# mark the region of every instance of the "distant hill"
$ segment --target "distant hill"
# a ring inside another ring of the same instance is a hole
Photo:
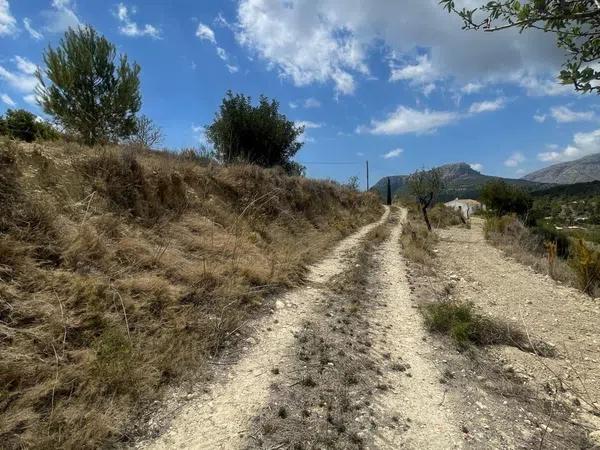
[[[543,184],[520,179],[513,179],[503,178],[485,175],[471,168],[467,163],[462,162],[458,163],[448,164],[438,167],[441,172],[445,187],[444,192],[437,198],[441,201],[447,201],[456,198],[471,198],[476,199],[480,197],[481,189],[487,182],[494,180],[501,179],[509,183],[521,186],[533,190],[538,189],[544,186]],[[408,193],[407,182],[409,175],[396,175],[389,177],[393,196]],[[384,199],[387,191],[387,177],[384,177],[373,186],[372,190],[377,191]]]
[[[596,153],[577,160],[553,165],[539,170],[524,176],[523,179],[525,180],[544,183],[563,184],[585,183],[593,181],[600,180],[600,153]]]
[[[549,199],[556,200],[560,199],[565,200],[573,200],[586,199],[592,197],[600,197],[600,181],[594,181],[586,183],[579,183],[554,186],[544,189],[533,191],[533,196],[537,198],[548,197]]]

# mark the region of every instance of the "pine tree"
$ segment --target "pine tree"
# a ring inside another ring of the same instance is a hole
[[[56,49],[49,47],[44,54],[45,71],[38,71],[37,75],[40,85],[37,92],[44,111],[53,116],[64,129],[77,135],[88,145],[111,142],[131,136],[136,130],[136,113],[141,109],[141,96],[139,90],[139,65],[128,63],[127,56],[123,55],[116,62],[116,47],[89,26],[77,29],[69,29]]]

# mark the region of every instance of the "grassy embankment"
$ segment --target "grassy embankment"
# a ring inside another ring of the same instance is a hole
[[[358,193],[332,183],[285,176],[280,171],[242,165],[225,167],[210,164],[191,154],[180,156],[164,152],[134,151],[118,148],[94,149],[73,144],[22,144],[0,141],[0,440],[3,448],[96,448],[127,439],[124,432],[143,406],[160,396],[163,386],[201,376],[209,358],[232,344],[248,320],[269,309],[269,295],[302,282],[307,264],[317,259],[338,240],[381,215],[383,209],[374,195]]]

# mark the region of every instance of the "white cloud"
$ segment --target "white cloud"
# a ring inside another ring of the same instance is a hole
[[[307,98],[304,102],[304,108],[308,109],[313,108],[317,108],[321,107],[321,103],[320,101],[316,99],[311,97],[312,98]]]
[[[539,153],[537,158],[541,161],[554,163],[573,160],[591,154],[600,152],[600,128],[591,132],[585,133],[584,132],[576,133],[573,138],[573,142],[561,151],[560,151],[554,146],[555,150]]]
[[[595,119],[595,113],[592,111],[579,112],[571,110],[568,106],[559,106],[551,108],[550,113],[554,120],[560,123],[569,123],[581,121],[591,121]]]
[[[547,117],[545,114],[535,114],[533,117],[534,120],[539,123],[544,123]]]
[[[237,73],[239,71],[239,67],[234,65],[228,64],[226,64],[226,66],[229,72],[233,74],[233,73]]]
[[[438,0],[405,0],[399,3],[386,0],[371,0],[367,9],[363,1],[355,0],[240,0],[238,4],[236,34],[240,43],[256,52],[273,69],[298,86],[320,83],[332,83],[338,93],[352,93],[361,77],[369,75],[368,60],[370,48],[386,48],[393,54],[395,60],[405,60],[418,51],[428,55],[405,67],[393,67],[392,78],[416,81],[430,91],[440,78],[447,79],[459,86],[471,86],[463,93],[471,93],[481,89],[480,85],[508,82],[523,87],[530,95],[557,95],[572,91],[572,87],[559,85],[555,79],[564,57],[563,50],[556,48],[554,37],[541,31],[531,30],[525,35],[519,34],[518,30],[507,30],[502,33],[467,33],[462,30],[460,18],[449,14],[440,7]],[[465,0],[466,7],[477,2]]]
[[[25,102],[32,106],[38,106],[38,97],[33,93],[24,96],[23,99]]]
[[[20,72],[13,72],[8,70],[4,67],[0,65],[0,78],[4,79],[10,86],[16,90],[27,93],[32,93],[37,85],[37,79],[33,76],[26,73]]]
[[[504,165],[508,167],[516,167],[526,160],[525,156],[522,153],[518,152],[514,152],[508,159],[504,161]]]
[[[482,90],[484,86],[483,84],[475,82],[469,82],[460,89],[460,90],[463,94],[467,94],[467,95],[476,93]]]
[[[324,125],[323,124],[310,121],[296,121],[295,124],[296,126],[300,126],[304,127],[304,132],[297,138],[301,142],[315,142],[315,139],[307,135],[307,130],[312,129],[316,129],[320,128]]]
[[[228,57],[227,53],[223,48],[219,47],[217,47],[216,50],[218,57],[224,61],[228,61]]]
[[[34,29],[29,18],[28,19],[27,17],[23,19],[23,24],[26,30],[33,39],[38,40],[40,40],[44,37],[41,33]]]
[[[517,175],[523,175],[527,172],[525,170],[521,168],[522,169],[518,169],[516,172]]]
[[[411,65],[407,65],[401,68],[395,67],[395,63],[392,59],[391,68],[391,73],[389,81],[394,82],[394,81],[405,80],[420,84],[426,84],[439,79],[439,75],[434,68],[431,61],[427,55],[421,55],[416,58],[416,63]]]
[[[211,28],[206,25],[202,23],[199,23],[196,31],[196,35],[199,39],[203,40],[207,40],[212,43],[216,45],[216,40],[214,32]]]
[[[327,1],[316,4],[305,0],[284,2],[277,0],[241,0],[238,9],[238,24],[237,39],[243,45],[252,49],[272,67],[277,69],[282,77],[289,79],[297,86],[304,86],[315,83],[333,82],[337,94],[352,94],[356,87],[355,74],[368,74],[365,45],[356,36],[352,27],[340,23],[335,19],[336,9],[333,5],[326,5]],[[338,5],[340,12],[344,6]]]
[[[206,130],[205,126],[192,124],[191,129],[193,135],[197,142],[201,145],[206,145],[208,144],[208,140],[206,136]]]
[[[8,95],[4,93],[3,93],[1,94],[0,95],[0,100],[9,107],[11,107],[11,108],[16,106],[16,104],[12,98]]]
[[[217,41],[214,32],[211,28],[204,24],[200,23],[197,28],[196,32],[196,36],[201,40],[205,40],[209,42],[215,46],[217,55],[221,60],[225,62],[225,66],[231,74],[237,73],[240,67],[232,63],[229,55],[225,49],[217,45]]]
[[[50,10],[46,10],[41,13],[45,18],[46,23],[43,29],[48,32],[55,33],[61,33],[70,28],[75,28],[80,27],[81,23],[74,10],[71,0],[53,0],[51,5],[52,9]]]
[[[382,155],[383,158],[386,159],[390,159],[399,157],[403,152],[403,149],[399,148],[392,150]]]
[[[573,86],[560,84],[558,80],[546,77],[547,78],[533,75],[527,75],[523,76],[517,75],[519,79],[518,84],[525,89],[528,95],[533,96],[555,96],[571,94],[575,92]]]
[[[458,113],[446,111],[435,111],[425,110],[421,111],[409,108],[400,105],[396,110],[388,115],[386,119],[382,120],[372,120],[370,126],[357,127],[357,132],[364,133],[364,132],[376,135],[396,135],[412,133],[421,134],[434,131],[438,128],[449,125],[458,121],[461,117]]]
[[[34,75],[37,70],[37,66],[27,58],[19,56],[15,56],[14,61],[19,71],[25,74],[30,75]]]
[[[16,18],[11,14],[10,10],[10,6],[8,0],[0,0],[0,36],[6,36],[14,34],[18,31]]]
[[[472,169],[477,171],[480,172],[483,170],[484,166],[480,163],[472,163],[468,165],[472,168]]]
[[[298,108],[298,104],[295,102],[289,102],[289,107],[292,109],[296,109]]]
[[[324,125],[323,124],[310,121],[297,121],[294,123],[298,126],[302,126],[306,129],[315,129],[320,128]]]
[[[469,113],[473,114],[477,114],[479,113],[496,111],[505,107],[506,101],[504,98],[499,98],[492,101],[485,101],[473,103],[469,109]]]
[[[135,8],[129,8],[122,3],[119,3],[114,14],[121,24],[118,31],[123,35],[131,37],[143,37],[147,36],[156,39],[161,39],[161,33],[159,29],[150,24],[146,24],[140,27],[131,17],[133,15],[137,12]]]

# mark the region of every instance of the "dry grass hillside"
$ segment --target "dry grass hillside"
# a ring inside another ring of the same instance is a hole
[[[93,149],[73,144],[20,144],[0,140],[0,440],[2,448],[103,448],[128,438],[123,433],[142,407],[159,396],[163,386],[200,374],[208,359],[233,342],[237,331],[251,317],[269,309],[269,294],[301,282],[306,266],[347,233],[379,217],[383,209],[373,194],[360,194],[331,183],[286,176],[278,171],[248,166],[218,167],[195,157],[120,148]]]

